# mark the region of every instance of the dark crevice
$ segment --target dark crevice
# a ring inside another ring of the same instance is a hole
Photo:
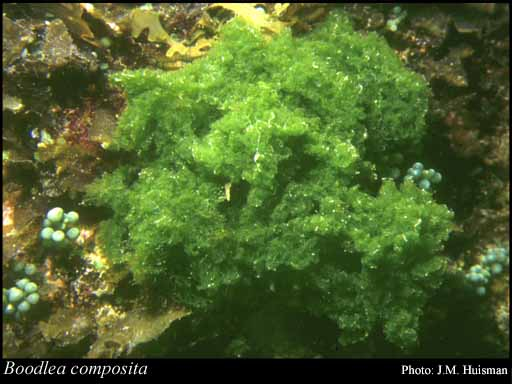
[[[352,247],[346,243],[350,240],[342,235],[337,237],[326,237],[319,240],[319,248],[320,250],[319,255],[321,260],[320,265],[334,265],[337,269],[342,270],[348,273],[360,273],[362,269],[361,261],[362,257],[361,253],[348,251]]]
[[[285,191],[290,182],[302,183],[307,179],[313,169],[317,168],[319,161],[314,157],[305,153],[305,147],[307,143],[306,137],[302,136],[296,137],[289,137],[285,143],[286,147],[290,148],[293,154],[287,159],[280,162],[278,166],[278,178],[273,196],[265,202],[264,209],[265,211],[272,212],[281,201]]]

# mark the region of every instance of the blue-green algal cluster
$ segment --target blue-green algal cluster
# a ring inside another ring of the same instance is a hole
[[[3,313],[7,315],[14,315],[18,320],[21,316],[29,311],[31,307],[39,302],[40,296],[38,292],[39,288],[37,284],[26,277],[17,280],[14,286],[8,289],[3,288]],[[37,267],[33,264],[27,264],[20,262],[15,265],[14,270],[16,272],[24,272],[26,275],[31,276],[37,271]]]
[[[442,179],[442,175],[438,172],[433,169],[424,169],[423,163],[416,162],[412,167],[408,169],[407,174],[404,178],[404,180],[410,180],[415,182],[418,187],[424,190],[430,190],[432,185],[440,183]]]
[[[466,280],[475,288],[475,292],[480,296],[484,296],[486,293],[486,288],[492,279],[502,273],[508,268],[509,262],[509,250],[503,247],[490,248],[485,255],[484,255],[480,264],[473,265],[470,270],[466,275]]]
[[[60,245],[64,244],[68,241],[75,241],[80,234],[80,230],[77,226],[79,218],[78,212],[72,211],[65,213],[63,209],[59,207],[55,207],[48,212],[43,222],[43,228],[40,234],[41,239],[47,244]]]
[[[32,276],[33,275],[37,272],[37,268],[35,264],[30,263],[26,263],[21,261],[17,262],[14,266],[14,272],[19,273],[21,272],[28,276]]]

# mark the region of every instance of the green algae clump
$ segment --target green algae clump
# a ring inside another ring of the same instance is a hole
[[[355,33],[344,14],[332,14],[322,27],[299,39],[286,30],[270,41],[258,31],[236,18],[223,27],[219,40],[205,58],[199,59],[176,72],[149,70],[125,71],[114,75],[112,81],[127,92],[127,107],[121,117],[111,149],[132,152],[136,160],[104,175],[88,187],[88,202],[112,209],[112,217],[101,224],[98,236],[106,254],[116,263],[127,263],[137,283],[151,286],[157,294],[169,296],[190,309],[207,311],[223,300],[246,303],[248,297],[272,295],[273,301],[282,299],[282,308],[293,306],[338,323],[341,345],[361,342],[381,328],[388,341],[406,350],[418,343],[418,325],[426,300],[442,282],[445,261],[439,254],[451,228],[452,212],[433,201],[432,194],[407,181],[400,186],[387,179],[380,185],[375,172],[379,157],[419,145],[424,135],[429,89],[423,78],[405,68],[383,39],[372,33],[365,36]],[[246,304],[255,306],[266,300],[257,300]]]

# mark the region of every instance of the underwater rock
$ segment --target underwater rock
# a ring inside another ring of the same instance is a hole
[[[47,321],[41,321],[38,325],[44,339],[48,342],[54,342],[60,347],[77,344],[83,339],[93,333],[95,324],[93,318],[86,311],[77,309],[65,308],[60,308],[51,315]]]
[[[285,22],[294,32],[304,32],[312,30],[314,24],[325,19],[330,9],[331,4],[327,3],[278,3],[273,5],[273,8],[270,10],[272,15],[277,17],[281,21]],[[379,20],[377,17],[371,20],[375,24],[383,23],[383,20]],[[373,29],[371,24],[370,29]]]
[[[417,64],[430,82],[434,79],[439,79],[444,81],[450,85],[459,88],[467,87],[468,85],[467,75],[461,60],[465,54],[461,56],[457,51],[452,51],[452,54],[439,60],[436,60],[432,58],[426,58],[420,63]]]
[[[355,29],[372,30],[376,30],[382,28],[386,25],[386,20],[385,15],[383,10],[364,3],[348,3],[344,5],[344,8],[350,15],[355,24]]]
[[[72,38],[68,32],[66,26],[60,19],[49,22],[43,46],[42,45],[41,58],[42,62],[51,67],[59,67],[67,64],[72,60],[74,56],[78,55],[78,50],[74,43]]]
[[[16,113],[22,110],[24,106],[21,99],[17,97],[15,97],[5,94],[4,93],[2,99],[3,103],[3,107],[2,105],[3,110],[9,110],[15,113]]]
[[[96,109],[91,121],[91,124],[88,130],[88,136],[90,140],[95,142],[100,143],[101,147],[105,149],[111,144],[112,140],[112,136],[116,126],[117,121],[115,115],[112,111],[102,108]]]
[[[2,31],[3,29],[2,38],[3,43],[2,46],[2,55],[3,67],[5,71],[7,66],[11,64],[16,60],[21,58],[26,46],[35,40],[35,34],[23,21],[14,21],[4,15],[2,18],[3,22]]]
[[[66,141],[61,137],[53,144],[42,146],[39,147],[35,154],[35,158],[39,162],[45,163],[52,166],[53,171],[41,172],[42,179],[43,194],[47,196],[54,197],[60,196],[68,192],[74,193],[83,191],[86,185],[94,179],[98,165],[101,160],[99,156],[101,149],[100,145],[85,145]]]
[[[129,274],[127,268],[113,268],[110,261],[101,251],[101,250],[96,244],[91,251],[85,250],[81,255],[81,264],[79,276],[70,283],[71,287],[76,299],[79,304],[93,304],[99,297],[113,295],[120,282]],[[95,228],[89,230],[85,230],[89,242],[94,239]]]
[[[434,47],[438,47],[444,42],[447,35],[450,23],[450,17],[435,7],[434,8],[411,17],[410,21],[411,27],[415,34],[417,39],[422,39],[427,43],[425,45],[431,48]]]
[[[510,131],[504,126],[499,126],[497,134],[485,139],[485,147],[489,148],[489,151],[485,151],[486,156],[484,159],[485,163],[490,166],[498,166],[504,170],[508,170],[510,166]]]
[[[25,198],[24,189],[21,185],[13,183],[3,184],[3,193],[4,197],[3,204],[2,259],[3,265],[21,254],[31,254],[37,247],[37,221],[34,216],[34,213],[39,211],[37,203],[30,199]]]
[[[142,308],[136,308],[127,312],[121,312],[110,306],[104,306],[97,311],[96,320],[99,327],[97,331],[97,338],[86,357],[95,358],[116,358],[122,356],[129,355],[133,349],[138,345],[152,340],[156,338],[162,333],[175,321],[187,316],[189,312],[178,309],[172,308],[161,314],[152,314],[146,313]]]
[[[82,17],[84,12],[84,8],[88,8],[86,3],[48,3],[43,5],[42,5],[47,12],[61,19],[64,23],[66,27],[71,33],[75,37],[83,40],[93,45],[97,45],[94,35],[86,21]]]

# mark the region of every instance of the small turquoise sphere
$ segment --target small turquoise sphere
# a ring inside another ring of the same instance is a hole
[[[422,163],[418,162],[417,162],[413,164],[412,169],[420,170],[419,171],[419,172],[423,171],[424,167]]]
[[[21,300],[24,296],[24,292],[20,289],[16,287],[13,287],[8,290],[8,295],[7,295],[9,303],[10,302],[16,302]]]
[[[421,175],[422,175],[422,177],[428,180],[432,179],[431,178],[435,173],[436,172],[432,169],[428,169],[430,170],[424,170]]]
[[[485,277],[481,274],[477,274],[475,279],[477,283],[481,283],[485,284],[486,282],[486,281]]]
[[[28,278],[24,278],[22,279],[21,279],[16,282],[16,286],[20,289],[24,289],[25,285],[30,282]]]
[[[503,270],[503,266],[500,264],[493,264],[491,267],[491,271],[493,275],[497,275],[501,273]]]
[[[489,252],[486,256],[485,254],[483,261],[487,264],[491,264],[495,262],[496,260],[496,254],[494,253]]]
[[[112,44],[112,42],[110,38],[106,37],[102,37],[99,41],[100,44],[105,48],[110,48]]]
[[[51,209],[47,214],[47,219],[54,223],[60,222],[62,219],[64,214],[64,210],[62,208],[58,207]]]
[[[64,220],[66,223],[73,224],[77,223],[79,219],[79,217],[78,213],[74,211],[70,211],[64,215]]]
[[[387,27],[390,31],[395,32],[397,31],[397,24],[396,20],[391,19],[387,21],[386,25]]]
[[[442,176],[439,172],[435,172],[431,178],[431,182],[435,184],[437,184],[441,182],[442,180]]]
[[[22,261],[17,262],[14,266],[14,268],[13,268],[15,272],[20,272],[24,269],[25,265],[26,264]]]
[[[418,169],[411,168],[411,170],[410,168],[408,172],[413,178],[417,178],[420,177],[422,172]]]
[[[30,303],[25,300],[24,299],[17,307],[17,309],[18,311],[23,313],[28,311],[29,310],[31,306]]]
[[[47,240],[51,239],[54,232],[53,228],[49,227],[45,228],[41,231],[40,236],[43,240]]]
[[[478,283],[480,280],[480,275],[474,273],[470,273],[466,275],[466,278],[470,281],[474,283]]]
[[[37,272],[37,267],[33,264],[27,264],[24,269],[25,274],[30,276]]]
[[[66,234],[67,237],[71,240],[76,240],[80,234],[80,230],[78,228],[74,227],[74,228],[69,229]]]
[[[64,232],[60,230],[56,231],[52,234],[51,239],[56,242],[62,242],[64,240],[65,236]]]
[[[13,304],[9,304],[5,307],[4,312],[5,314],[9,315],[14,313],[16,309],[14,305]]]
[[[42,226],[45,227],[50,227],[52,226],[52,222],[48,219],[46,217],[43,221],[43,222]]]
[[[36,292],[34,293],[32,293],[26,297],[26,301],[33,305],[37,304],[40,298],[39,294]]]
[[[32,282],[28,282],[23,288],[25,292],[29,294],[32,293],[36,292],[38,289],[38,285]]]
[[[425,179],[422,179],[418,184],[419,187],[424,190],[428,190],[429,189],[431,185],[429,181]]]

